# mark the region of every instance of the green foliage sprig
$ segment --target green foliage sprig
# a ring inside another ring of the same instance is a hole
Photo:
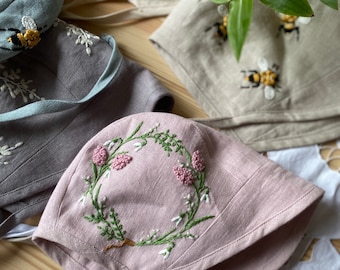
[[[229,9],[229,16],[227,28],[228,35],[228,39],[233,52],[237,60],[239,61],[241,54],[243,45],[245,41],[251,21],[253,9],[253,0],[210,0],[216,4],[224,4],[228,5]],[[312,8],[307,0],[260,0],[262,3],[275,11],[284,14],[305,17],[311,17],[315,15]],[[332,8],[338,11],[338,0],[319,0],[327,6]]]

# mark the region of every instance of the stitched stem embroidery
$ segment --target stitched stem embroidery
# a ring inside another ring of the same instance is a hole
[[[83,29],[71,24],[66,24],[67,34],[69,36],[73,35],[72,34],[77,36],[77,38],[75,42],[76,45],[80,44],[85,46],[85,50],[88,56],[90,56],[92,52],[91,47],[93,44],[92,38],[93,39],[100,39],[100,37],[93,34]],[[61,20],[57,19],[54,25],[56,27]]]
[[[30,100],[35,100],[33,99],[42,100],[45,98],[39,97],[36,93],[37,89],[31,89],[29,88],[29,84],[33,82],[32,80],[27,80],[23,79],[20,75],[21,71],[19,68],[15,69],[5,69],[5,65],[0,65],[0,69],[4,69],[1,74],[0,77],[0,91],[3,92],[8,91],[8,92],[13,99],[17,98],[17,96],[21,96],[23,100],[24,103],[26,103]]]
[[[114,248],[119,248],[125,246],[139,246],[168,245],[159,252],[166,260],[170,255],[171,251],[175,248],[177,241],[181,239],[196,239],[197,236],[190,233],[190,229],[202,222],[215,217],[210,215],[201,217],[197,217],[197,212],[202,202],[210,203],[209,188],[205,183],[206,176],[204,160],[199,151],[197,150],[191,155],[187,149],[183,146],[182,141],[178,139],[176,134],[171,134],[169,130],[162,132],[158,132],[158,125],[147,132],[139,134],[144,122],[141,122],[128,138],[115,138],[104,143],[103,146],[99,146],[94,150],[92,158],[92,175],[84,178],[88,188],[80,200],[83,204],[88,196],[95,211],[91,214],[83,216],[87,221],[96,224],[101,236],[106,237],[107,241],[114,240],[119,243],[110,244],[104,247],[104,251]],[[173,154],[177,154],[186,160],[186,162],[179,161],[179,165],[173,167],[174,179],[175,180],[193,190],[193,194],[189,193],[184,199],[185,210],[180,212],[176,217],[172,218],[173,228],[164,233],[159,230],[152,230],[150,234],[138,241],[134,241],[126,237],[127,233],[123,227],[123,223],[119,218],[117,213],[114,207],[106,208],[106,198],[100,198],[101,184],[97,184],[100,178],[110,175],[113,170],[120,170],[125,168],[133,159],[127,151],[122,151],[123,146],[133,142],[135,152],[139,151],[151,142],[158,144],[162,147],[168,157]]]

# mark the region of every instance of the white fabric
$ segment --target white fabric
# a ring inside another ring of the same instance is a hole
[[[315,245],[313,250],[312,259],[308,261],[299,262],[298,264],[290,269],[295,270],[319,270],[323,269],[332,270],[336,270],[340,269],[340,258],[338,253],[336,249],[330,244],[329,239],[321,238]]]
[[[321,158],[319,145],[311,146],[268,152],[268,158],[279,164],[286,169],[292,171],[299,176],[314,183],[325,191],[325,193],[313,216],[305,237],[287,266],[287,269],[301,270],[320,269],[340,269],[340,256],[331,243],[331,239],[340,239],[340,175],[337,171],[330,169],[326,161]],[[319,239],[313,249],[310,261],[300,261],[300,260],[313,239]]]

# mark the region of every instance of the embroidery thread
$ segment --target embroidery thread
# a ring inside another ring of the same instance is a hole
[[[19,29],[13,28],[0,29],[0,31],[11,31],[16,33],[8,38],[7,40],[16,46],[16,48],[8,49],[10,48],[1,48],[7,50],[19,51],[27,49],[31,49],[37,45],[40,41],[41,40],[40,35],[40,28],[38,28],[33,18],[32,18],[28,16],[23,16],[21,20],[22,25],[25,29],[25,32],[21,32]]]
[[[285,35],[289,35],[293,33],[292,32],[296,31],[297,41],[299,40],[300,30],[299,26],[296,24],[308,24],[311,20],[311,18],[309,17],[301,17],[290,15],[283,14],[279,14],[281,22],[281,23],[278,30],[277,37],[279,36],[282,31]]]
[[[206,32],[207,32],[213,28],[215,28],[216,29],[215,33],[215,37],[219,40],[220,44],[219,42],[220,45],[228,39],[228,17],[229,19],[228,12],[229,14],[227,5],[219,5],[217,8],[218,13],[222,18],[222,20],[213,24],[213,25],[206,28],[205,31]]]
[[[91,46],[93,45],[93,40],[91,39],[100,39],[100,37],[89,32],[83,29],[71,24],[66,24],[67,34],[67,36],[71,36],[72,34],[77,36],[77,38],[75,42],[76,45],[84,45],[85,47],[86,54],[89,56],[91,56],[92,52]],[[57,26],[61,20],[57,19],[55,23],[54,22],[54,26]]]
[[[0,69],[4,69],[1,75],[0,76],[0,92],[3,92],[8,91],[8,92],[13,99],[15,99],[19,96],[21,96],[23,100],[24,103],[26,103],[30,100],[35,100],[33,99],[42,100],[45,98],[41,97],[40,97],[36,94],[37,90],[38,89],[30,89],[29,86],[33,81],[31,80],[27,80],[23,79],[20,74],[21,72],[20,68],[15,69],[11,69],[7,70],[5,66],[6,65],[2,65],[1,64]]]
[[[241,85],[241,88],[251,89],[261,87],[264,91],[265,99],[269,100],[273,100],[276,96],[276,92],[279,88],[278,84],[278,66],[274,63],[271,68],[270,68],[267,60],[263,58],[259,58],[257,62],[260,71],[256,70],[247,70],[249,71],[241,70],[244,75],[244,81],[248,84],[244,85]]]
[[[12,151],[19,147],[23,145],[23,142],[17,142],[14,146],[4,145],[0,146],[0,163],[2,165],[7,165],[8,163],[8,161],[1,161],[1,160],[7,156],[8,156],[12,155]],[[0,143],[4,139],[1,135],[0,138]]]
[[[106,142],[101,146],[96,147],[92,156],[92,175],[84,178],[88,188],[84,193],[80,201],[84,203],[86,198],[90,197],[92,205],[94,209],[94,213],[83,216],[86,220],[97,225],[101,236],[106,237],[107,241],[114,240],[119,243],[109,244],[102,250],[107,251],[113,248],[120,248],[124,246],[132,246],[136,247],[149,246],[168,245],[162,250],[158,253],[165,259],[169,257],[177,242],[181,239],[196,239],[197,236],[190,233],[190,229],[204,221],[215,217],[211,215],[197,217],[197,212],[202,202],[209,203],[209,187],[205,184],[206,176],[204,160],[199,151],[197,150],[191,155],[187,149],[183,146],[182,141],[178,139],[176,134],[170,134],[169,130],[162,132],[158,132],[158,125],[147,132],[139,134],[144,122],[141,122],[128,138],[115,138]],[[179,165],[173,167],[174,179],[186,186],[193,189],[193,194],[189,193],[184,199],[184,203],[186,210],[182,211],[175,217],[170,220],[174,224],[172,229],[162,233],[158,230],[153,230],[145,238],[135,241],[126,237],[127,233],[124,229],[122,221],[118,218],[118,214],[114,207],[106,208],[106,198],[100,198],[101,184],[98,184],[99,179],[108,175],[114,170],[120,170],[125,168],[134,159],[126,151],[122,151],[123,146],[129,143],[135,142],[134,147],[137,152],[148,145],[150,141],[161,146],[168,157],[173,154],[178,154],[180,157],[185,158],[186,162],[179,161]]]

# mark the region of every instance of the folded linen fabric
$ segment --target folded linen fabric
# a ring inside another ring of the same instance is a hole
[[[45,33],[45,38],[34,48],[0,63],[0,97],[2,105],[0,111],[0,235],[3,235],[26,218],[42,212],[52,191],[63,172],[72,160],[83,144],[101,129],[118,118],[134,113],[148,111],[171,111],[173,104],[173,97],[148,70],[122,56],[119,51],[113,37],[105,36],[101,38],[75,26],[59,20]]]
[[[168,15],[179,1],[180,0],[164,0],[160,1],[154,0],[129,0],[129,2],[134,5],[125,9],[116,11],[111,13],[102,14],[97,16],[86,16],[75,13],[75,8],[87,4],[91,4],[95,3],[104,2],[103,0],[65,0],[62,10],[59,17],[63,19],[70,19],[90,21],[91,23],[102,24],[108,24],[112,25],[125,23],[142,19],[153,17]],[[114,5],[114,1],[110,4]]]
[[[132,115],[119,120],[106,127],[85,144],[63,175],[55,188],[33,237],[34,242],[65,269],[209,269],[277,269],[285,263],[302,237],[311,216],[323,193],[321,189],[283,169],[257,152],[209,127],[173,114],[149,112]]]
[[[252,22],[242,51],[241,60],[237,62],[228,43],[215,36],[223,22],[216,5],[209,0],[182,0],[159,28],[151,35],[150,39],[175,73],[208,115],[210,119],[197,119],[198,121],[221,130],[259,151],[264,151],[320,143],[338,138],[340,131],[339,123],[340,116],[338,79],[340,70],[340,45],[338,41],[340,37],[340,15],[319,1],[310,1],[316,14],[309,22],[300,18],[290,23],[283,21],[284,17],[265,6],[259,1],[254,1]],[[260,76],[271,78],[276,82],[272,85],[259,80]],[[270,74],[259,74],[271,70]]]
[[[0,62],[17,54],[26,49],[30,49],[37,45],[42,37],[44,32],[48,30],[52,25],[60,12],[63,4],[63,0],[41,0],[29,1],[19,0],[15,1],[11,0],[2,0],[0,4]]]

